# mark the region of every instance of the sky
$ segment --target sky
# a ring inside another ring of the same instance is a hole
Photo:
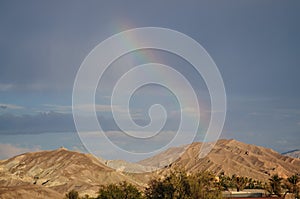
[[[225,85],[227,100],[227,112],[225,124],[220,138],[235,139],[248,143],[271,148],[279,152],[283,152],[300,148],[300,94],[299,90],[300,80],[300,24],[299,1],[264,0],[224,1],[209,0],[205,1],[78,1],[4,1],[0,1],[0,160],[26,151],[51,150],[63,146],[71,150],[86,151],[76,131],[72,114],[72,94],[75,78],[81,64],[92,49],[108,37],[125,30],[142,27],[161,27],[175,30],[184,33],[202,45],[210,55],[218,67]],[[201,77],[196,75],[188,63],[170,53],[157,50],[145,50],[141,52],[133,52],[115,61],[98,87],[96,97],[98,119],[104,130],[117,141],[122,141],[122,137],[117,136],[118,129],[110,113],[108,96],[117,80],[132,66],[153,61],[170,65],[185,75],[197,92],[202,112],[201,130],[207,128],[210,104],[208,91]],[[164,128],[165,136],[160,136],[163,140],[178,128],[178,115],[172,113],[178,111],[178,104],[173,94],[166,89],[151,85],[136,92],[130,104],[131,112],[135,122],[142,125],[149,123],[148,109],[153,104],[159,103],[165,106],[169,117]],[[120,159],[119,155],[103,149],[105,158]],[[194,141],[201,141],[200,135]]]

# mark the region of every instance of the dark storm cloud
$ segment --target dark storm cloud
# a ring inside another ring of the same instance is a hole
[[[0,124],[1,128],[0,133],[3,134],[22,134],[27,133],[32,134],[36,133],[59,132],[66,132],[75,131],[74,125],[73,118],[71,114],[65,114],[53,112],[47,113],[41,113],[34,115],[25,115],[17,116],[19,115],[9,114],[10,113],[0,115]]]
[[[0,114],[0,134],[4,135],[21,134],[35,134],[46,133],[69,132],[76,132],[76,130],[72,113],[62,113],[51,111],[49,112],[44,112],[36,114],[31,114],[17,115],[9,113]],[[98,121],[101,126],[102,130],[107,131],[120,131],[120,129],[115,122],[111,117],[105,117],[101,115],[98,115]],[[172,130],[176,130],[178,125],[178,117],[171,117],[167,122],[163,130],[167,131]],[[134,121],[141,125],[147,125],[149,121],[142,119],[138,119]],[[85,131],[95,131],[99,129],[92,129],[87,127],[87,129],[82,129]],[[83,118],[88,125],[91,119],[87,117]]]
[[[228,113],[224,132],[230,137],[239,138],[246,142],[250,139],[252,143],[263,143],[267,145],[271,139],[273,143],[280,142],[282,147],[284,142],[289,142],[291,146],[299,145],[299,129],[300,117],[297,113],[300,109],[299,105],[300,97],[299,87],[300,61],[299,57],[300,47],[300,28],[299,24],[300,12],[300,1],[260,0],[237,1],[233,0],[223,1],[212,0],[208,1],[145,1],[115,2],[105,1],[27,1],[0,1],[0,103],[7,104],[17,104],[28,106],[38,106],[42,104],[71,104],[72,87],[77,70],[85,57],[97,44],[113,34],[128,28],[151,26],[171,28],[189,35],[205,47],[218,66],[224,80],[228,99]],[[51,112],[35,115],[30,114],[19,116],[6,113],[0,116],[0,132],[26,133],[52,131],[74,131],[74,126],[71,114],[66,114]],[[107,130],[116,130],[115,124],[109,119],[102,118],[103,124]],[[5,112],[12,109],[2,106],[0,111]],[[197,79],[187,75],[197,86]],[[280,145],[273,144],[274,149]]]
[[[17,4],[5,2],[1,2],[0,11],[0,62],[1,66],[0,79],[0,85],[6,86],[9,90],[32,90],[55,89],[69,89],[72,87],[76,72],[87,53],[99,42],[105,34],[100,26],[94,27],[92,31],[90,26],[89,28],[88,18],[84,19],[78,12],[87,12],[87,8],[80,6],[75,2],[61,3],[58,7],[49,2],[43,2],[34,1],[30,2],[18,2]],[[105,18],[101,17],[93,20],[104,20]],[[77,22],[84,22],[79,27]],[[93,8],[95,13],[97,8]]]
[[[245,95],[269,94],[267,95],[294,95],[299,72],[297,53],[299,49],[300,40],[298,36],[300,32],[298,21],[299,16],[298,12],[299,2],[291,1],[284,2],[276,1],[247,1],[243,2],[229,1],[224,2],[214,1],[207,1],[202,4],[196,1],[175,3],[171,1],[142,3],[137,1],[127,5],[122,2],[91,2],[69,1],[61,2],[57,5],[51,2],[44,2],[32,1],[13,3],[3,1],[0,7],[0,61],[1,67],[0,84],[11,85],[11,89],[29,90],[42,89],[71,89],[78,68],[89,51],[96,45],[110,35],[127,27],[152,26],[159,26],[171,28],[184,32],[203,44],[219,66],[229,92]]]

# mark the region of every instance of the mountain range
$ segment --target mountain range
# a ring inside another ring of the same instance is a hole
[[[296,150],[289,151],[281,154],[284,155],[289,156],[295,158],[300,158],[300,150],[298,149],[294,149]]]
[[[202,143],[194,143],[180,147],[171,148],[159,154],[136,163],[130,163],[120,160],[101,161],[92,155],[72,151],[62,148],[56,150],[27,153],[16,156],[9,159],[0,161],[0,198],[63,198],[65,193],[73,189],[77,190],[81,195],[88,194],[95,197],[100,185],[125,181],[129,182],[142,189],[146,186],[149,180],[171,170],[179,167],[184,168],[188,172],[196,172],[205,170],[209,170],[217,175],[222,172],[227,175],[231,175],[235,174],[265,181],[273,174],[279,174],[282,178],[296,173],[300,173],[300,159],[287,156],[278,153],[271,149],[248,144],[234,140],[219,140],[209,154],[203,158],[199,158],[199,150]],[[164,167],[157,171],[150,172],[153,168]],[[126,171],[137,171],[141,173],[129,173]],[[176,159],[177,155],[181,157]]]

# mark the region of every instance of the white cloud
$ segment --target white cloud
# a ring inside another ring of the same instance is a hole
[[[95,107],[96,111],[101,112],[107,112],[111,111],[111,105],[95,104],[83,104],[76,107],[77,110],[84,111],[88,112],[93,110],[95,105]],[[44,104],[43,106],[47,107],[52,110],[54,111],[63,112],[68,111],[72,111],[72,106],[68,106],[51,104]],[[115,107],[118,112],[125,112],[125,110],[119,107]]]
[[[96,113],[97,112],[103,113],[106,112],[112,112],[112,107],[114,108],[114,112],[115,111],[123,117],[127,118],[127,111],[126,107],[116,106],[109,105],[105,104],[95,104]],[[72,106],[64,105],[48,104],[44,104],[42,105],[51,111],[63,113],[71,113],[73,109]],[[76,110],[81,112],[84,113],[90,113],[93,111],[94,107],[94,105],[92,104],[83,104],[76,107]],[[144,118],[144,115],[142,114],[140,109],[136,109],[132,110],[131,108],[130,112],[131,111],[130,115],[132,118],[137,119]]]
[[[52,111],[63,113],[67,113],[71,112],[72,108],[72,106],[57,105],[53,104],[43,104],[43,106],[51,110]]]
[[[23,109],[24,107],[12,104],[4,104],[0,103],[0,109]]]
[[[23,147],[21,147],[17,145],[13,145],[9,143],[0,143],[0,159],[6,159],[23,153],[37,151],[41,150],[40,146],[35,146],[31,148]]]

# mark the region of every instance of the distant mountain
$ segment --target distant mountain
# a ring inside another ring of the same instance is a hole
[[[219,140],[213,149],[206,157],[199,159],[198,154],[202,143],[197,143],[169,149],[157,155],[139,162],[140,163],[129,163],[123,160],[113,161],[101,161],[91,155],[70,151],[63,148],[51,151],[45,151],[22,154],[9,159],[0,161],[0,198],[30,198],[34,199],[39,198],[63,198],[64,194],[75,188],[81,195],[88,194],[94,197],[102,184],[117,183],[122,181],[126,181],[135,185],[140,188],[144,188],[150,179],[170,170],[179,167],[183,167],[189,172],[196,172],[205,170],[209,170],[217,174],[223,172],[228,175],[234,174],[251,177],[255,179],[266,180],[273,174],[277,173],[283,178],[295,173],[300,173],[300,159],[290,157],[282,155],[270,149],[253,145],[246,144],[235,140]],[[156,167],[164,167],[160,171],[136,174],[130,174],[123,171],[150,171]],[[112,166],[117,169],[113,169],[107,166]],[[179,155],[179,159],[175,158]]]
[[[280,154],[271,149],[248,144],[234,140],[219,140],[209,154],[205,157],[201,159],[198,158],[200,148],[202,144],[200,143],[194,143],[188,146],[183,146],[182,149],[177,148],[171,148],[164,152],[153,157],[141,161],[140,163],[149,166],[159,166],[156,164],[168,160],[163,157],[172,157],[172,154],[182,153],[180,158],[173,163],[170,163],[169,168],[184,167],[189,172],[194,172],[206,170],[212,171],[216,174],[223,172],[227,175],[231,175],[235,174],[243,176],[247,176],[255,179],[266,180],[273,174],[278,174],[283,177],[286,177],[292,174],[300,173],[300,159],[296,159],[286,156]],[[182,154],[183,149],[187,147],[186,151]]]
[[[157,167],[149,166],[145,166],[138,163],[133,163],[122,160],[106,160],[108,161],[104,161],[106,165],[116,170],[116,171],[125,172],[136,173],[140,173],[151,172],[157,170]]]
[[[300,158],[300,149],[295,149],[297,150],[294,150],[283,153],[281,154],[284,155],[289,156],[295,158]]]

